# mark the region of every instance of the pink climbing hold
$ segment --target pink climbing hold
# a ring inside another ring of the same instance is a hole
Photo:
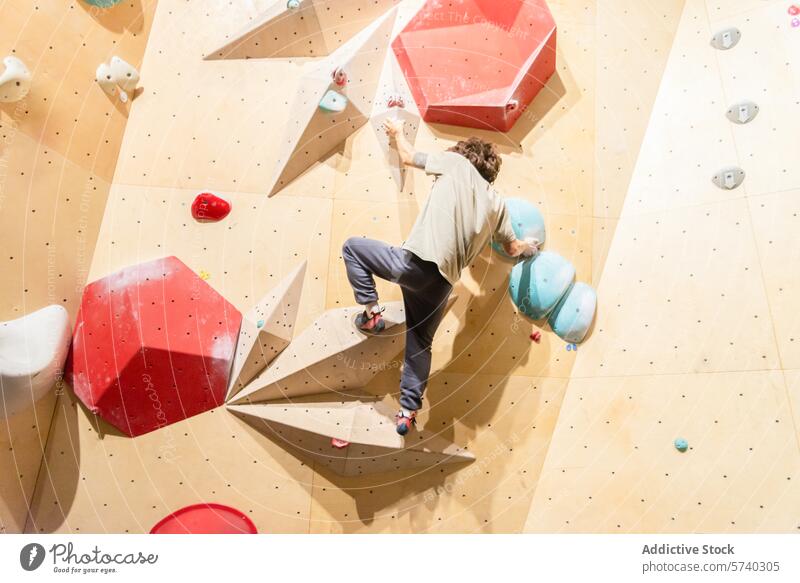
[[[220,406],[224,401],[242,317],[238,310],[177,258],[169,257],[128,267],[91,283],[85,287],[73,336],[73,346],[67,365],[67,376],[77,397],[95,414],[129,436],[141,435]]]
[[[405,108],[405,99],[401,96],[392,96],[388,99],[387,106],[390,108]]]
[[[193,218],[202,222],[215,222],[223,219],[231,212],[231,206],[229,202],[211,193],[203,192],[196,197],[192,204],[191,210]]]
[[[349,446],[351,444],[347,441],[336,438],[332,438],[331,441],[331,445],[336,448],[339,449],[343,449]]]
[[[338,68],[333,71],[332,76],[334,82],[337,86],[342,87],[346,85],[348,80],[347,74],[342,68]]]
[[[788,9],[788,13],[793,16],[799,15],[800,13],[800,8],[796,5],[791,5]]]

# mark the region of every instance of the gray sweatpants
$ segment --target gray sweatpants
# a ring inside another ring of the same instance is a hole
[[[350,283],[354,290],[356,302],[361,305],[379,301],[373,276],[396,283],[402,287],[407,326],[404,365],[401,380],[401,406],[408,410],[415,411],[421,408],[423,395],[429,378],[431,365],[431,347],[435,333],[443,317],[452,288],[451,284],[443,277],[434,263],[422,260],[409,251],[379,241],[363,238],[350,238],[344,243],[342,251]]]

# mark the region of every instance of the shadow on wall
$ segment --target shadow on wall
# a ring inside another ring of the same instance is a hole
[[[567,113],[570,108],[580,96],[579,94],[571,95],[565,103],[563,98],[568,97],[566,86],[558,70],[525,111],[511,130],[506,133],[456,126],[433,124],[428,125],[434,135],[438,139],[458,141],[474,136],[496,144],[501,154],[506,155],[517,153],[522,153],[522,142],[534,133],[536,126],[547,116],[554,112],[554,116],[548,119],[548,125],[553,125],[559,118]],[[560,102],[560,109],[555,109]]]
[[[120,33],[127,30],[134,34],[142,32],[144,28],[144,21],[142,4],[142,0],[124,0],[118,4],[107,8],[102,8],[90,4],[84,0],[77,0],[77,4],[99,24],[108,30],[113,32]],[[147,1],[156,1],[154,0],[144,0]]]
[[[65,383],[57,399],[48,439],[48,445],[36,483],[36,487],[30,504],[31,510],[25,530],[30,533],[51,533],[59,530],[65,522],[67,514],[75,499],[80,475],[80,434],[78,415],[82,414],[92,419],[92,415],[86,410],[79,412],[79,408],[83,407]]]

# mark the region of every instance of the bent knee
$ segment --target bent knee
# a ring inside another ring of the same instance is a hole
[[[352,249],[357,243],[358,238],[354,237],[350,237],[343,243],[342,248],[342,253],[343,257],[346,257],[352,255]]]

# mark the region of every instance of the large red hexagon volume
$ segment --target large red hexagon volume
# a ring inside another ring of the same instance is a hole
[[[427,123],[441,123],[497,131],[509,131],[556,70],[556,24],[545,0],[428,0],[394,41],[393,48],[421,114]]]
[[[88,408],[127,435],[141,435],[219,406],[224,400],[242,317],[238,310],[177,258],[169,257],[126,268],[89,284],[84,291],[74,333],[72,350],[66,372],[76,394]]]

